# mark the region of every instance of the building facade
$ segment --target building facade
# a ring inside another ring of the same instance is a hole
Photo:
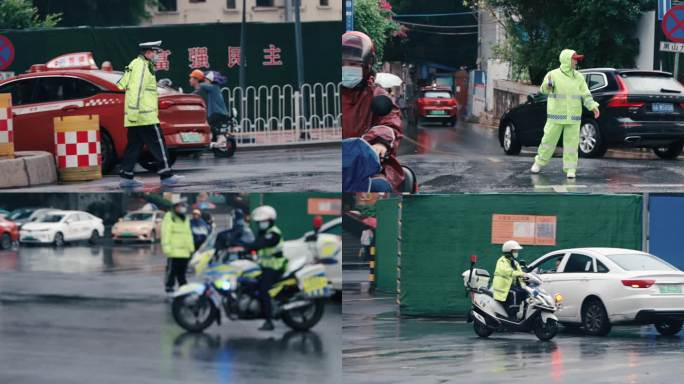
[[[145,25],[174,24],[220,22],[241,22],[243,0],[159,0],[159,6],[150,9],[151,18],[141,24]],[[244,0],[246,7],[246,18],[248,22],[287,22],[294,21],[294,0]],[[342,2],[338,0],[301,0],[300,16],[302,21],[339,21],[342,17]]]

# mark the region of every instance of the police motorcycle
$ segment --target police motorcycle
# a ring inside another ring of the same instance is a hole
[[[194,253],[189,265],[203,281],[185,284],[173,295],[172,314],[178,325],[190,332],[202,332],[214,323],[221,325],[222,312],[228,320],[251,320],[263,318],[258,293],[258,278],[261,273],[261,268],[254,260],[252,255],[248,253],[240,246],[230,246],[223,250],[215,250],[216,234],[212,233],[202,246]],[[324,315],[325,299],[331,296],[333,292],[323,266],[319,264],[308,264],[304,257],[289,260],[287,269],[279,281],[275,283],[269,292],[273,305],[273,320],[282,319],[285,324],[294,330],[305,331],[315,326]]]
[[[370,179],[382,170],[382,163],[387,160],[389,156],[381,158],[375,153],[370,144],[361,138],[348,138],[343,140],[343,192],[360,192],[369,191],[370,187]],[[393,103],[389,97],[384,95],[373,96],[371,104],[371,109],[374,115],[379,116],[384,116],[390,113],[393,107]],[[416,176],[413,170],[407,166],[402,164],[401,166],[404,173],[404,180],[398,190],[398,192],[405,193],[418,193],[418,185]]]
[[[489,286],[490,280],[490,275],[485,269],[473,268],[478,258],[472,255],[470,269],[465,271],[462,275],[467,296],[469,293],[472,303],[472,308],[468,315],[467,322],[473,322],[475,333],[479,336],[485,338],[489,336],[494,332],[534,332],[538,339],[545,341],[551,340],[556,334],[558,330],[558,320],[554,313],[561,306],[562,296],[557,293],[554,298],[543,289],[541,277],[534,273],[525,273],[523,279],[526,284],[525,290],[527,294],[527,298],[515,298],[512,309],[517,309],[514,316],[510,318],[505,307],[493,298],[493,293]]]

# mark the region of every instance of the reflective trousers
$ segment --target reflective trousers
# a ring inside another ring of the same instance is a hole
[[[552,157],[561,134],[563,134],[563,172],[576,171],[578,159],[578,153],[580,126],[580,122],[572,124],[563,124],[547,121],[544,130],[544,134],[538,149],[538,153],[534,161],[540,166],[546,166]]]

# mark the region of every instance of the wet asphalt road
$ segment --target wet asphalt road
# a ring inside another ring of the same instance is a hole
[[[331,301],[322,320],[311,332],[292,332],[281,322],[276,322],[275,332],[259,332],[260,321],[223,322],[221,326],[212,326],[202,335],[187,334],[175,324],[164,296],[162,282],[165,259],[158,250],[159,245],[129,244],[117,245],[106,243],[100,246],[93,247],[78,245],[56,249],[48,246],[22,247],[0,252],[0,383],[16,384],[51,383],[272,383],[292,382],[311,383],[341,383],[341,306]]]
[[[339,145],[324,144],[290,148],[237,151],[234,157],[228,159],[216,158],[211,153],[204,153],[198,158],[188,157],[179,157],[173,167],[177,174],[185,176],[184,184],[163,190],[182,192],[197,192],[211,190],[220,190],[226,192],[287,192],[320,191],[336,192],[341,190],[341,150]],[[29,188],[7,189],[2,191],[61,192],[105,192],[120,191],[118,184],[119,178],[115,172],[95,181],[63,184],[33,186]],[[157,175],[147,172],[143,172],[137,175],[146,185],[138,190],[149,192],[160,192],[159,181]]]
[[[574,181],[567,181],[562,171],[562,162],[560,149],[547,167],[538,175],[532,175],[529,170],[536,152],[536,147],[525,147],[519,156],[506,156],[499,144],[496,128],[459,121],[455,128],[443,127],[438,124],[422,124],[416,129],[409,128],[407,139],[402,142],[400,150],[400,162],[412,168],[417,175],[421,192],[621,192],[684,192],[684,155],[677,160],[660,160],[650,150],[624,149],[609,150],[602,159],[579,159],[578,178]]]
[[[473,332],[472,325],[461,320],[441,319],[396,318],[394,296],[383,294],[370,295],[360,292],[358,285],[350,282],[349,273],[345,272],[345,289],[343,299],[343,366],[345,383],[581,383],[659,383],[668,384],[681,382],[681,363],[684,356],[684,335],[673,337],[660,337],[652,327],[614,327],[609,336],[601,338],[586,337],[580,332],[561,331],[551,342],[541,342],[532,334],[495,334],[487,339],[480,339]]]

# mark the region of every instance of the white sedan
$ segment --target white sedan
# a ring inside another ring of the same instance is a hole
[[[284,246],[284,255],[289,259],[305,256],[307,261],[311,262],[317,259],[325,268],[327,276],[336,291],[342,292],[342,277],[341,264],[342,242],[341,236],[342,228],[342,218],[339,217],[325,223],[320,227],[316,240],[313,236],[313,231],[308,231],[301,237],[297,239],[285,241]]]
[[[96,243],[104,234],[104,227],[102,219],[98,218],[87,212],[79,211],[54,210],[46,214],[36,221],[24,224],[20,231],[20,243],[51,243],[57,246],[62,246],[67,242],[87,240],[92,244]]]
[[[654,324],[658,332],[664,335],[674,335],[681,330],[684,317],[684,272],[653,255],[635,250],[612,248],[577,248],[556,251],[546,254],[530,264],[527,270],[536,272],[541,276],[546,290],[553,295],[560,294],[563,298],[560,310],[556,313],[561,323],[571,326],[582,326],[587,334],[602,336],[609,333],[612,325],[623,324]]]

